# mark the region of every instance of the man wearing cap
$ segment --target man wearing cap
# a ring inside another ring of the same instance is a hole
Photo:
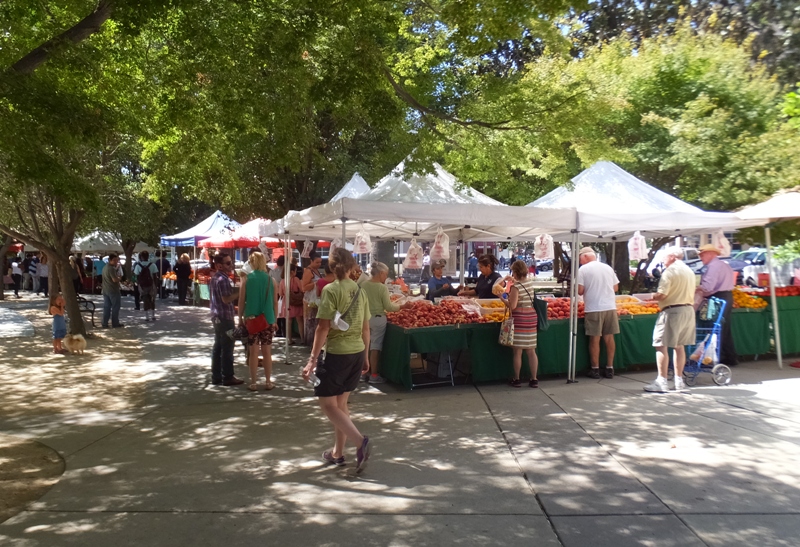
[[[666,267],[660,279],[657,291],[652,298],[659,303],[660,310],[653,333],[653,345],[656,349],[656,357],[658,368],[658,377],[653,383],[643,387],[646,392],[665,392],[669,390],[667,378],[669,365],[668,348],[674,348],[674,382],[676,391],[684,391],[685,385],[682,377],[686,359],[685,345],[695,344],[695,315],[693,306],[695,287],[695,275],[689,267],[682,262],[683,254],[682,249],[675,247],[668,251],[664,263]]]
[[[578,294],[584,296],[585,312],[585,331],[589,339],[590,369],[587,376],[594,379],[600,379],[599,361],[600,349],[600,337],[605,341],[607,356],[607,364],[604,376],[609,379],[613,378],[613,365],[615,350],[615,342],[614,335],[620,333],[615,294],[619,285],[619,280],[613,269],[608,265],[598,261],[594,250],[590,247],[583,247],[579,253],[580,266],[577,279],[578,289]]]
[[[711,244],[701,246],[698,250],[700,258],[705,266],[700,284],[695,291],[704,298],[715,297],[725,301],[726,305],[723,315],[722,336],[720,351],[720,362],[730,366],[738,365],[738,358],[735,348],[731,330],[731,316],[733,305],[734,272],[729,264],[719,259],[721,251]]]

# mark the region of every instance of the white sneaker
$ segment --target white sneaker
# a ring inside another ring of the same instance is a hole
[[[669,391],[668,383],[666,379],[659,376],[652,384],[646,385],[643,389],[648,392],[665,393]]]
[[[675,391],[684,391],[686,390],[686,386],[684,380],[681,378],[676,376],[674,379],[674,385]]]

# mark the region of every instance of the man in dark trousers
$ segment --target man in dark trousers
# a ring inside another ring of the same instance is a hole
[[[720,362],[730,366],[738,365],[738,356],[736,352],[731,329],[731,316],[733,305],[734,272],[730,265],[723,261],[719,260],[720,250],[713,245],[709,244],[701,246],[698,250],[700,258],[706,268],[702,275],[700,284],[695,291],[704,298],[716,297],[727,302],[723,315],[723,322],[721,335],[720,356]]]
[[[171,271],[172,269],[170,264],[166,257],[166,252],[156,251],[156,262],[159,272],[159,278],[157,281],[158,290],[160,299],[166,299],[166,288],[163,280],[163,276]]]

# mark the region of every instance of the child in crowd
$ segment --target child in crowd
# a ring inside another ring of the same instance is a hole
[[[58,354],[63,354],[67,352],[62,347],[62,341],[67,333],[67,329],[65,317],[65,301],[60,293],[59,293],[50,309],[50,312],[53,317],[53,325],[52,329],[53,335],[53,353]]]

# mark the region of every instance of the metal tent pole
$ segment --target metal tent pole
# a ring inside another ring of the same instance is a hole
[[[459,271],[459,289],[462,290],[464,289],[465,277],[465,257],[466,245],[463,234],[463,229],[461,229],[460,232],[459,246],[460,250]]]
[[[775,273],[773,269],[773,261],[771,243],[771,230],[768,224],[765,228],[765,241],[767,248],[767,260],[769,276],[769,282],[774,331],[777,359],[779,368],[783,369],[780,329],[778,312],[775,288]]]
[[[572,234],[570,268],[570,341],[569,353],[568,376],[568,383],[576,383],[576,375],[575,371],[576,365],[577,341],[577,286],[576,282],[577,278],[578,262],[578,231],[573,229]]]
[[[196,281],[197,274],[196,276],[197,269],[196,260],[196,240],[193,244],[193,260],[194,272],[192,276],[192,302],[193,306],[198,306],[198,300],[197,295],[198,289]]]
[[[288,231],[286,231],[284,241],[284,265],[283,270],[284,286],[285,290],[283,312],[284,310],[285,328],[285,364],[290,364],[289,359],[289,342],[292,325],[290,316],[289,297],[291,289],[290,283],[291,283],[290,275],[291,271],[291,245]]]

